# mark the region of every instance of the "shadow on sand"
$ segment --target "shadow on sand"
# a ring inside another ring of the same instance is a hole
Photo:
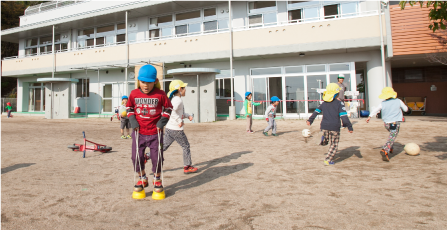
[[[363,158],[363,157],[360,152],[359,148],[361,147],[359,146],[353,146],[342,150],[337,154],[335,155],[334,162],[337,163],[341,162],[353,156],[354,155],[359,158]]]
[[[253,165],[253,163],[244,163],[233,165],[214,167],[212,167],[222,163],[227,163],[240,157],[245,154],[251,153],[251,151],[243,151],[241,152],[237,152],[223,157],[200,163],[195,165],[196,166],[205,165],[199,168],[199,174],[187,179],[178,182],[174,184],[170,185],[165,188],[166,192],[166,196],[172,196],[178,191],[182,189],[188,189],[200,186],[214,180],[219,178],[225,176],[241,171]],[[176,169],[165,170],[168,171],[172,171],[184,168],[174,168]],[[152,194],[152,190],[146,194],[149,196]]]
[[[17,164],[10,166],[1,169],[1,174],[7,173],[14,170],[22,168],[28,167],[35,164],[36,163],[20,163],[22,164]]]

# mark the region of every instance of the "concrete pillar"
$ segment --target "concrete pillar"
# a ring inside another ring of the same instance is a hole
[[[380,104],[382,100],[378,97],[381,93],[382,89],[383,89],[385,84],[384,79],[382,76],[381,55],[381,51],[371,51],[370,54],[370,60],[366,63],[367,69],[367,83],[368,91],[367,89],[368,95],[368,110],[371,111]]]
[[[393,87],[392,84],[392,76],[391,67],[391,63],[392,62],[389,61],[385,62],[386,71],[387,87]]]

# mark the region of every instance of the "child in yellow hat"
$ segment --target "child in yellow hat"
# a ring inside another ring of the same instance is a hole
[[[348,127],[349,132],[352,133],[353,129],[347,114],[344,102],[336,100],[340,91],[340,87],[335,83],[330,83],[327,87],[323,95],[324,102],[317,108],[306,122],[310,126],[318,114],[324,111],[323,118],[319,128],[323,131],[323,137],[320,145],[327,145],[331,140],[331,144],[324,162],[325,165],[331,165],[335,164],[332,160],[336,153],[338,149],[338,145],[340,136],[340,129],[341,125],[340,118],[343,122],[343,127]]]
[[[171,101],[173,108],[170,118],[166,126],[164,139],[163,146],[163,151],[166,151],[175,140],[183,149],[184,172],[185,174],[194,173],[198,172],[198,168],[192,166],[191,154],[190,149],[190,145],[186,136],[184,132],[184,124],[183,119],[188,118],[191,122],[194,117],[184,112],[184,106],[181,97],[185,96],[186,92],[186,88],[187,84],[180,80],[175,80],[170,83],[169,89],[168,96]]]
[[[397,94],[392,87],[386,87],[382,90],[382,94],[378,97],[385,100],[371,113],[366,122],[369,123],[371,117],[376,115],[378,112],[382,111],[382,119],[384,123],[385,128],[389,131],[389,136],[385,144],[380,152],[383,161],[389,161],[389,153],[393,153],[393,146],[399,132],[400,128],[400,123],[403,119],[402,110],[405,112],[411,113],[411,109],[404,104],[401,100],[396,98]]]

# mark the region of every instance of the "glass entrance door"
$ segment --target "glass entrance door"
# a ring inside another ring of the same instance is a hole
[[[322,101],[322,94],[318,91],[325,89],[327,85],[327,76],[325,75],[308,75],[307,78],[307,85],[308,99],[306,99],[311,101],[308,101],[308,113],[313,113],[315,110],[320,104],[321,99]],[[316,100],[314,101],[311,100]]]
[[[268,77],[264,78],[253,78],[253,96],[252,100],[256,102],[259,101],[264,101],[260,106],[254,106],[253,115],[264,115],[265,111],[270,104],[270,102],[265,102],[266,101],[270,101],[272,96],[276,96],[283,100],[282,95],[283,97],[283,90],[282,77]],[[282,116],[283,110],[283,103],[281,102],[278,106],[276,111],[278,116]]]
[[[305,88],[304,76],[286,76],[285,79],[286,100],[290,101],[286,103],[286,115],[297,116],[295,115],[306,113],[305,108],[305,101],[293,101],[296,100],[306,100],[305,91],[306,86]]]
[[[41,83],[34,83],[34,85],[30,87],[29,90],[29,98],[28,111],[31,112],[35,112],[42,111],[42,92]],[[35,85],[38,85],[37,88]]]
[[[112,84],[104,84],[103,87],[103,102],[102,100],[103,107],[103,111],[101,112],[110,112],[111,114],[113,108],[112,107]]]

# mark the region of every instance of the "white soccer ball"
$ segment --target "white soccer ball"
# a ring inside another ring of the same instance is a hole
[[[414,156],[419,154],[420,152],[420,147],[415,143],[409,143],[405,145],[404,150],[408,155],[410,155]]]
[[[302,132],[303,137],[309,137],[311,134],[310,130],[308,129],[304,129]]]

